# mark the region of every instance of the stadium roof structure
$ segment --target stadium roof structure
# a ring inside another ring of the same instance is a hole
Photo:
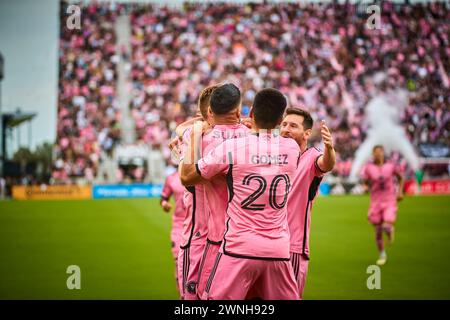
[[[21,111],[17,111],[14,113],[3,113],[2,117],[4,122],[3,123],[6,128],[13,128],[20,125],[25,122],[32,120],[37,114],[38,113],[22,113]]]
[[[22,124],[31,121],[34,117],[38,114],[33,112],[22,113],[19,108],[16,112],[12,113],[2,113],[1,118],[2,123],[0,135],[1,142],[1,146],[0,161],[6,159],[7,145],[7,133],[6,135],[7,130],[11,130],[16,127],[20,126]],[[30,133],[31,135],[31,130]]]

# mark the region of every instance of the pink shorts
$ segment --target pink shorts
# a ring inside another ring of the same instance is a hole
[[[178,262],[178,257],[180,249],[180,246],[181,236],[174,233],[174,230],[172,230],[171,236],[172,254],[174,259],[175,265],[175,276],[178,293],[179,292],[181,296],[181,294],[179,286],[178,273],[178,265],[177,260]]]
[[[181,299],[186,300],[198,300],[197,294],[196,292],[197,288],[198,274],[201,258],[203,254],[204,249],[204,245],[194,245],[192,244],[186,248],[180,248],[177,263],[178,277],[178,285],[180,289]]]
[[[370,223],[375,225],[385,223],[383,222],[390,223],[394,224],[396,220],[397,206],[397,202],[389,202],[387,203],[378,203],[374,205],[371,205],[369,210],[368,219]]]
[[[308,257],[304,255],[299,253],[291,252],[291,262],[293,269],[294,274],[297,284],[300,299],[302,299],[307,276],[308,269],[309,259]]]
[[[256,298],[267,300],[299,300],[299,294],[290,261],[269,260],[265,260],[238,258],[218,253],[211,273],[202,296],[203,300],[240,300]]]
[[[172,253],[173,256],[175,261],[177,261],[179,253],[181,242],[181,230],[177,230],[173,229],[171,233],[171,237]]]
[[[197,292],[198,297],[201,298],[203,294],[210,275],[212,270],[214,266],[215,261],[220,248],[221,242],[212,242],[208,240],[207,241],[202,258],[200,265]]]

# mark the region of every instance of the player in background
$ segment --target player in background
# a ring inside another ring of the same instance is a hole
[[[205,179],[209,180],[219,174],[226,177],[229,193],[228,206],[226,212],[226,229],[223,241],[202,297],[204,299],[216,299],[239,300],[258,297],[264,299],[298,299],[299,295],[290,261],[289,246],[289,232],[286,205],[291,183],[297,168],[300,150],[294,140],[281,137],[274,128],[281,123],[287,100],[277,89],[263,89],[256,94],[250,116],[253,120],[253,133],[241,138],[226,140],[207,155],[194,164],[183,161],[180,164],[181,171],[180,176],[183,185],[188,186],[200,183]],[[190,143],[191,158],[197,153],[195,139],[200,139],[192,135]]]
[[[183,199],[185,207],[185,212],[181,236],[181,242],[177,267],[179,286],[182,300],[198,300],[196,292],[200,262],[203,252],[206,240],[207,229],[204,196],[204,187],[201,185],[186,188]],[[210,97],[212,93],[218,86],[211,86],[204,89],[200,94],[198,102],[198,107],[203,119],[203,123],[209,125],[208,111]],[[183,134],[181,149],[189,143],[191,127],[186,125],[186,129],[182,131],[177,129],[177,134]],[[181,157],[185,156],[181,153]]]
[[[386,161],[383,146],[377,145],[373,147],[373,162],[365,165],[362,171],[362,178],[370,193],[370,204],[368,216],[369,222],[374,225],[376,238],[376,242],[379,253],[379,257],[376,263],[381,266],[387,262],[387,255],[385,249],[383,237],[383,233],[387,234],[388,240],[392,245],[394,238],[394,225],[396,221],[397,207],[397,202],[403,200],[403,185],[404,179],[398,166],[390,161]],[[396,177],[398,184],[397,190],[394,181]]]
[[[185,209],[183,201],[183,196],[185,189],[180,180],[179,176],[178,171],[176,171],[168,176],[165,181],[161,195],[160,204],[164,211],[169,213],[172,208],[172,206],[169,201],[171,196],[173,196],[175,203],[175,209],[172,218],[171,241],[172,248],[172,252],[175,262],[175,276],[177,283],[177,287],[180,292],[178,287],[177,270],[177,264],[178,256],[181,240],[181,233],[184,217]]]
[[[333,168],[336,160],[331,133],[323,121],[321,124],[321,134],[325,149],[323,153],[314,147],[308,149],[308,139],[312,136],[313,120],[309,112],[296,108],[288,108],[280,127],[280,132],[281,136],[294,139],[300,147],[300,161],[294,178],[292,182],[292,188],[287,202],[288,220],[290,232],[290,249],[291,261],[301,300],[302,298],[307,275],[309,259],[309,246],[311,215],[312,205],[322,178],[324,174]]]
[[[224,235],[226,209],[228,202],[228,190],[226,180],[224,176],[219,175],[209,180],[203,181],[207,221],[207,237],[204,251],[200,265],[197,294],[200,298],[204,291],[209,276],[211,272]],[[241,107],[241,96],[240,91],[234,84],[225,84],[214,91],[211,97],[209,110],[214,126],[209,130],[203,134],[202,141],[201,157],[205,157],[208,153],[224,141],[228,139],[246,136],[250,131],[246,126],[240,123]]]

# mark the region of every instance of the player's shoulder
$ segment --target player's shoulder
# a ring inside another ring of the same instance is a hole
[[[363,163],[361,170],[361,172],[365,173],[369,172],[372,168],[373,167],[373,163],[372,162],[368,162],[364,164]]]
[[[280,137],[280,144],[285,148],[291,149],[295,151],[300,151],[300,148],[298,144],[294,139],[290,138]]]
[[[390,160],[386,162],[385,165],[385,167],[386,165],[389,169],[394,170],[398,169],[399,166],[393,161]]]
[[[395,167],[396,165],[396,163],[392,160],[387,160],[385,163],[386,166]]]
[[[241,123],[237,125],[235,129],[236,131],[244,133],[245,135],[251,132],[251,131],[252,130],[243,124]]]
[[[301,158],[314,158],[314,159],[323,154],[323,151],[316,147],[309,147],[301,154]]]

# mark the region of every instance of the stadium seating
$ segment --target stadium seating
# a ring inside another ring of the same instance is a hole
[[[182,8],[151,5],[124,5],[131,18],[131,114],[135,121],[137,137],[150,145],[163,147],[165,157],[170,157],[166,147],[172,128],[195,112],[197,96],[202,88],[212,83],[231,81],[239,85],[243,94],[243,107],[249,107],[256,92],[263,87],[276,87],[286,94],[291,105],[306,108],[312,112],[314,119],[326,119],[335,137],[339,163],[336,170],[341,175],[348,175],[354,153],[364,138],[368,126],[363,120],[365,106],[373,91],[373,83],[366,80],[380,70],[387,74],[387,86],[401,86],[410,90],[410,101],[402,120],[408,136],[416,147],[421,143],[448,143],[450,136],[450,83],[449,79],[450,69],[450,9],[443,3],[429,3],[404,6],[383,1],[381,29],[370,29],[365,26],[368,15],[353,4],[223,4],[219,6],[204,4],[185,4]],[[112,25],[120,7],[114,11],[106,5],[91,5],[83,9],[85,27],[78,35],[61,30],[60,61],[60,85],[58,119],[58,159],[55,170],[55,178],[64,179],[74,175],[95,175],[101,151],[110,151],[120,139],[119,113],[115,100],[115,37]],[[318,136],[312,143],[319,144]]]

